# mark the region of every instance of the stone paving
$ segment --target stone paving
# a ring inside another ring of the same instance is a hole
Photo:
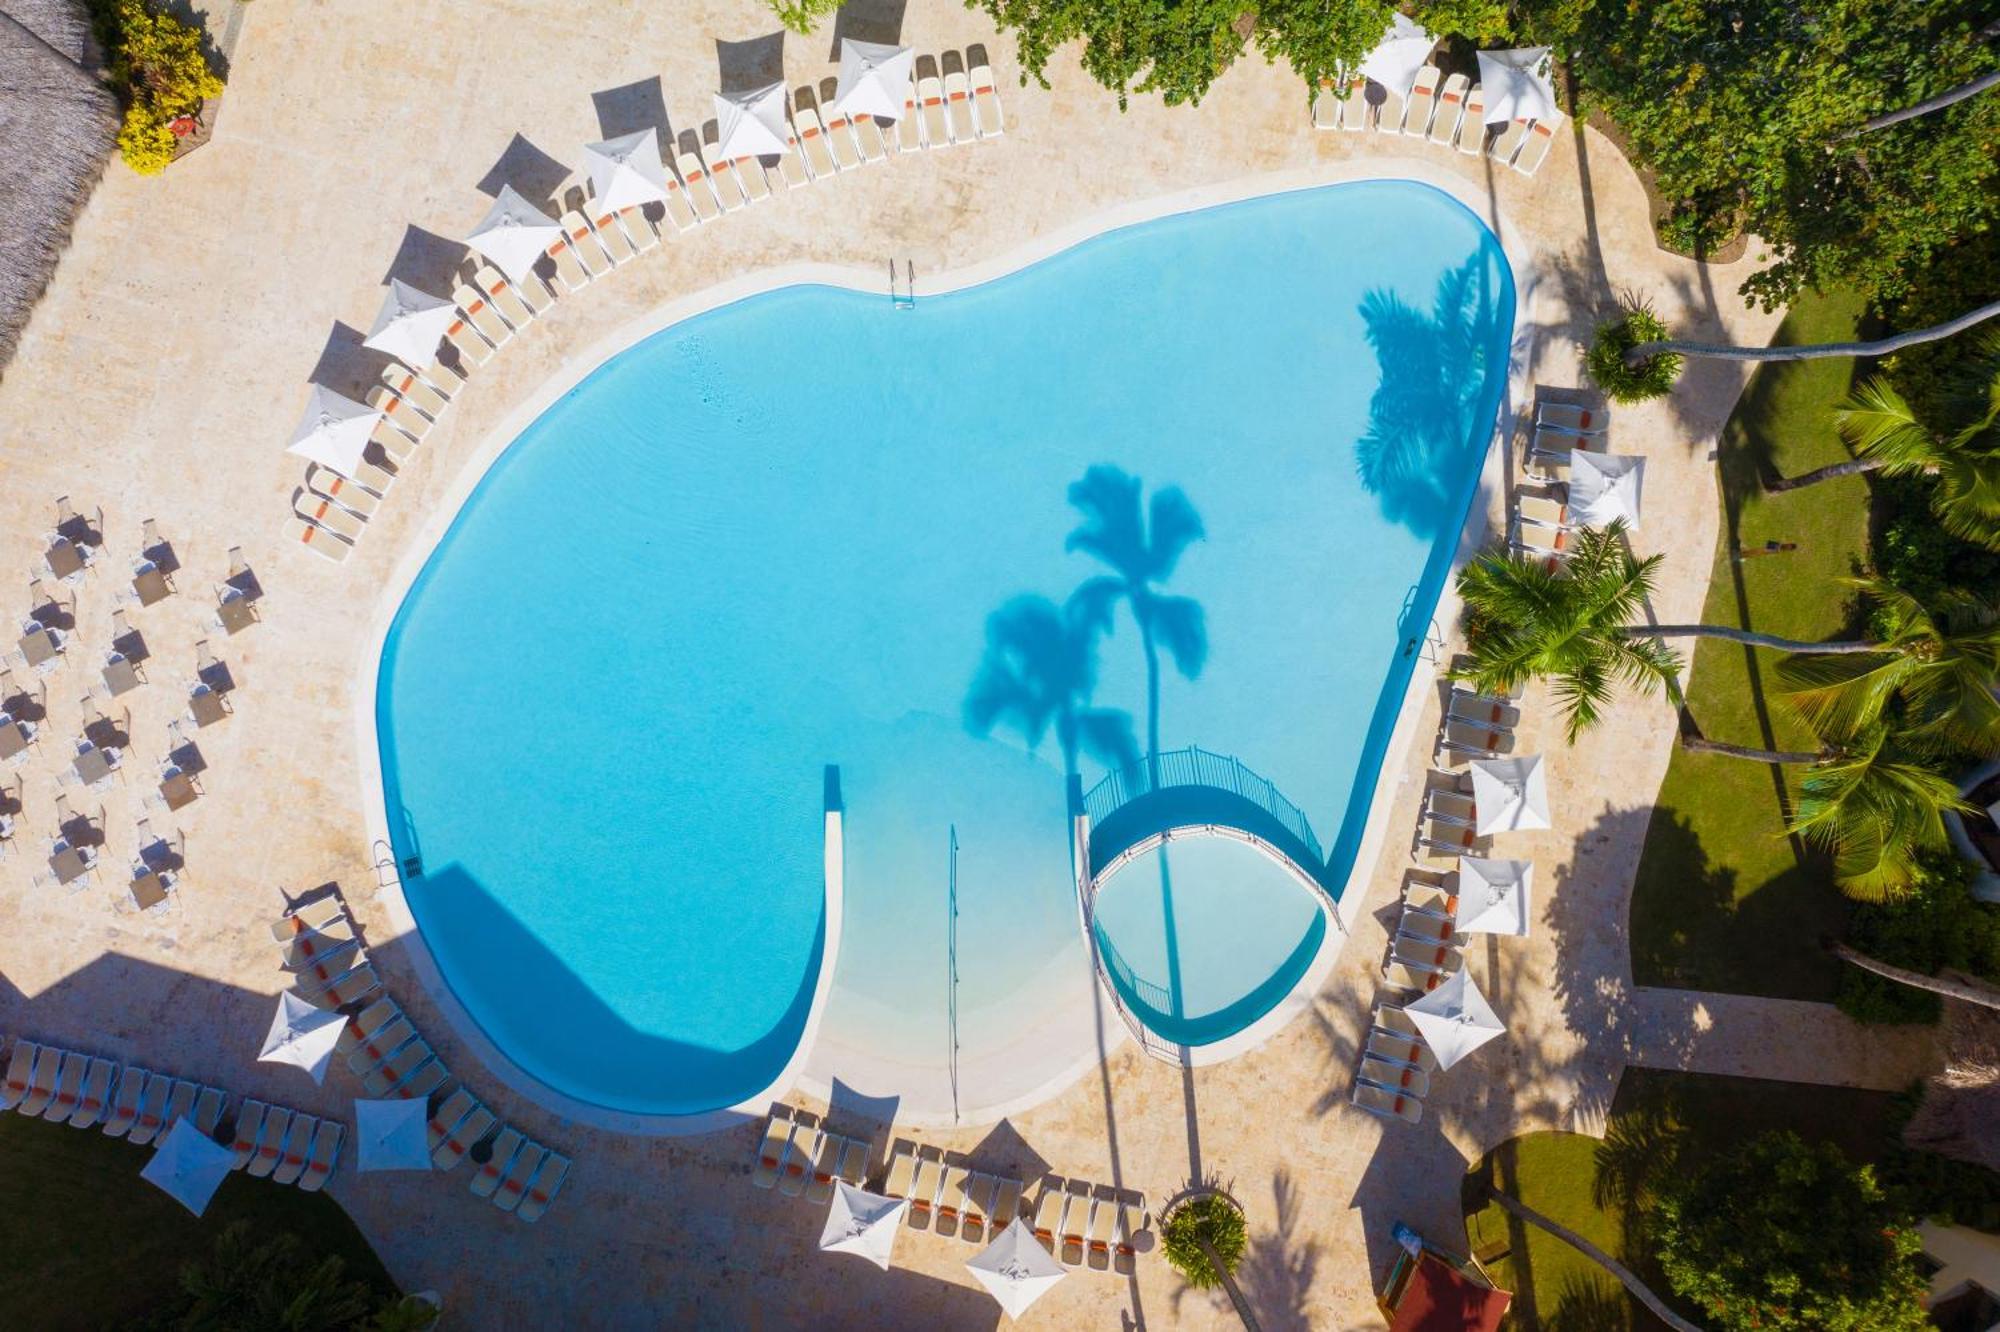
[[[1370,175],[1425,179],[1465,200],[1499,228],[1521,281],[1515,387],[1577,383],[1579,341],[1618,289],[1643,292],[1675,329],[1762,342],[1776,323],[1733,296],[1748,264],[1707,270],[1653,247],[1639,180],[1595,132],[1566,133],[1537,178],[1385,136],[1314,133],[1290,73],[1247,59],[1195,110],[1135,99],[1128,114],[1062,59],[1050,90],[1014,88],[1010,45],[962,7],[922,0],[901,16],[900,38],[926,51],[986,42],[1002,80],[1010,131],[995,144],[899,159],[707,227],[559,305],[465,388],[349,561],[338,569],[278,539],[301,469],[281,451],[313,377],[341,385],[387,274],[432,271],[504,178],[548,187],[658,77],[676,128],[703,116],[719,74],[776,58],[770,17],[752,2],[632,8],[520,0],[414,8],[379,0],[249,6],[215,140],[157,180],[109,171],[0,388],[0,560],[17,616],[59,494],[104,511],[105,553],[79,589],[69,659],[49,676],[42,745],[18,771],[26,810],[0,874],[0,1027],[329,1113],[342,1112],[353,1087],[336,1075],[318,1092],[253,1057],[282,978],[263,926],[280,895],[336,880],[357,908],[388,982],[453,1068],[509,1118],[577,1159],[566,1193],[536,1227],[500,1215],[451,1178],[338,1176],[332,1187],[406,1286],[440,1290],[458,1326],[977,1326],[1000,1317],[959,1266],[970,1250],[937,1236],[906,1235],[891,1274],[819,1258],[813,1208],[748,1187],[753,1128],[682,1140],[620,1136],[559,1122],[484,1072],[420,986],[377,890],[357,700],[382,589],[497,430],[546,383],[605,353],[609,332],[731,277],[807,262],[847,265],[866,282],[894,254],[927,274],[997,259],[1173,195],[1190,202]],[[1621,1067],[1642,1064],[1886,1088],[1903,1085],[1933,1054],[1924,1041],[1859,1029],[1825,1006],[1636,989],[1630,975],[1625,910],[1647,818],[1674,739],[1661,703],[1630,699],[1574,749],[1562,750],[1532,692],[1523,751],[1550,742],[1555,831],[1519,837],[1544,884],[1532,939],[1481,941],[1467,961],[1510,1031],[1440,1082],[1421,1127],[1385,1126],[1345,1102],[1414,818],[1435,698],[1415,721],[1419,742],[1396,772],[1389,834],[1349,943],[1311,1008],[1259,1050],[1186,1076],[1127,1047],[1054,1099],[997,1125],[917,1135],[997,1169],[1050,1170],[1145,1189],[1157,1205],[1194,1175],[1218,1176],[1248,1206],[1254,1239],[1242,1280],[1266,1327],[1370,1328],[1392,1221],[1459,1238],[1458,1181],[1470,1159],[1525,1129],[1598,1126]],[[1618,413],[1616,445],[1650,460],[1642,550],[1669,550],[1654,609],[1664,622],[1696,618],[1718,521],[1709,452],[1743,382],[1739,368],[1700,364],[1668,402]],[[103,706],[130,715],[125,777],[88,792],[58,788],[145,518],[156,518],[183,562],[177,596],[128,614],[152,649],[146,686]],[[1134,1280],[1083,1274],[1060,1285],[1023,1322],[1034,1327],[1230,1326],[1226,1304],[1182,1289],[1156,1255],[1143,1256]],[[171,817],[145,805],[205,638],[235,677],[234,716],[200,732],[205,796]],[[185,837],[186,872],[171,911],[145,917],[116,909],[140,817]],[[104,872],[76,895],[37,885],[60,792],[102,822]],[[265,586],[261,622],[230,636],[207,623],[234,545]],[[831,76],[826,32],[782,44],[792,83]],[[1502,511],[1505,482],[1486,495],[1489,522]]]

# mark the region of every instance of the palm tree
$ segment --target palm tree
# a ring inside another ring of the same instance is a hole
[[[2000,988],[1975,980],[1950,976],[1933,976],[1884,962],[1858,950],[1843,942],[1829,938],[1822,942],[1829,953],[1858,967],[1896,982],[1953,999],[2000,1011]]]
[[[1835,748],[1806,773],[1801,783],[1798,809],[1788,827],[1833,856],[1835,880],[1848,895],[1865,900],[1880,900],[1898,895],[1914,881],[1919,855],[1950,848],[1943,813],[1970,811],[1951,781],[1937,771],[1938,751],[1926,739],[1887,723],[1878,723],[1853,734],[1835,738]]]
[[[1617,1280],[1658,1318],[1676,1332],[1702,1332],[1701,1328],[1678,1315],[1631,1271],[1589,1240],[1498,1189],[1488,1186],[1488,1195],[1511,1214],[1560,1240],[1588,1258]]]
[[[1170,578],[1187,548],[1205,534],[1198,514],[1179,487],[1156,490],[1142,512],[1142,482],[1113,465],[1098,464],[1069,487],[1068,499],[1083,515],[1083,522],[1068,536],[1064,549],[1089,553],[1114,571],[1086,580],[1071,597],[1087,621],[1109,625],[1112,608],[1121,600],[1127,603],[1139,630],[1147,673],[1148,767],[1154,786],[1158,781],[1160,690],[1159,649],[1163,644],[1184,678],[1195,679],[1204,664],[1207,646],[1202,606],[1191,598],[1161,594],[1154,586]]]
[[[1085,750],[1110,767],[1122,767],[1136,761],[1137,750],[1128,713],[1087,706],[1096,684],[1096,637],[1109,629],[1108,614],[1074,597],[1062,608],[1046,598],[1029,594],[1012,600],[988,617],[986,649],[963,706],[967,728],[983,736],[1004,719],[1020,732],[1032,750],[1053,726],[1067,776],[1077,773],[1079,753]]]
[[[1991,302],[1936,326],[1905,332],[1874,341],[1758,347],[1743,347],[1676,340],[1659,340],[1637,343],[1623,353],[1627,366],[1637,369],[1648,358],[1664,353],[1746,362],[1791,361],[1839,357],[1880,357],[1916,345],[1941,340],[2000,315],[2000,301]]]

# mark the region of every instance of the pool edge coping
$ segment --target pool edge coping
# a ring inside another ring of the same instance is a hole
[[[840,889],[829,884],[824,907],[827,931],[812,1002],[797,1044],[778,1077],[766,1089],[731,1106],[688,1115],[623,1111],[583,1101],[542,1082],[501,1051],[450,988],[411,912],[394,855],[382,779],[377,713],[381,652],[408,594],[470,498],[506,449],[541,415],[615,356],[651,335],[723,306],[792,286],[819,285],[882,296],[881,276],[873,270],[809,261],[756,269],[665,301],[607,330],[562,361],[472,446],[375,591],[356,664],[353,713],[359,782],[376,897],[405,937],[413,970],[459,1037],[499,1082],[536,1105],[585,1126],[638,1136],[677,1137],[714,1133],[761,1116],[796,1086],[819,1095],[802,1077],[819,1031],[838,956]],[[1351,159],[1241,176],[1115,205],[990,257],[925,279],[925,294],[951,293],[1002,278],[1105,234],[1151,221],[1272,195],[1364,181],[1404,182],[1432,189],[1462,207],[1495,238],[1514,284],[1515,305],[1507,371],[1474,495],[1432,617],[1433,624],[1457,619],[1455,575],[1490,534],[1483,497],[1495,478],[1504,487],[1504,450],[1491,447],[1514,417],[1523,328],[1540,329],[1523,316],[1540,289],[1523,283],[1515,253],[1534,254],[1491,197],[1420,158]],[[1414,667],[1382,763],[1359,847],[1336,905],[1367,884],[1384,849],[1389,807],[1410,776],[1406,770],[1424,690],[1433,686],[1440,662]],[[1321,949],[1294,987],[1257,1021],[1225,1040],[1189,1050],[1193,1066],[1221,1062],[1261,1047],[1310,1005],[1324,986],[1352,934],[1338,909],[1331,913],[1341,944]],[[996,1121],[1054,1098],[1119,1048],[1115,1041],[1034,1089],[997,1106],[966,1109],[955,1116],[909,1111],[898,1122],[963,1125]],[[386,863],[372,851],[378,844],[391,849]],[[1385,784],[1380,775],[1393,770],[1398,780]]]

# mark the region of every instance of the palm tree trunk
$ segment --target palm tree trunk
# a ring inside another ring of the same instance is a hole
[[[1569,1245],[1602,1267],[1674,1332],[1704,1332],[1701,1328],[1675,1313],[1632,1272],[1584,1237],[1546,1217],[1500,1190],[1489,1188],[1489,1195],[1507,1211]]]
[[[1693,752],[1711,753],[1769,764],[1807,764],[1821,762],[1825,755],[1818,753],[1764,750],[1716,741],[1697,735],[1683,735],[1680,740],[1681,748]]]
[[[1635,368],[1648,357],[1664,352],[1700,357],[1749,362],[1792,361],[1837,357],[1880,357],[1911,346],[1943,339],[2000,315],[2000,301],[1995,301],[1937,326],[1901,333],[1876,341],[1748,348],[1728,345],[1666,340],[1637,344],[1625,353],[1626,364]]]
[[[1196,1241],[1209,1265],[1219,1278],[1239,1318],[1247,1332],[1260,1332],[1260,1326],[1234,1279],[1210,1243],[1204,1238],[1197,1236]]]
[[[1689,625],[1637,625],[1624,627],[1621,633],[1630,638],[1671,637],[1692,636],[1714,638],[1786,652],[1820,654],[1856,654],[1882,651],[1881,644],[1870,641],[1856,640],[1811,642],[1758,633],[1727,626],[1693,624]]]
[[[1142,618],[1140,628],[1147,674],[1148,715],[1148,762],[1149,789],[1158,790],[1160,783],[1159,761],[1160,665],[1150,623]]]
[[[1856,137],[1937,111],[2000,85],[2000,70],[1996,70],[1914,105],[1871,118],[1860,126],[1836,136],[1837,141]]]
[[[1931,976],[1885,963],[1838,941],[1829,940],[1826,945],[1828,952],[1863,969],[1905,985],[1926,990],[1939,995],[1992,1009],[2000,1009],[2000,988],[1979,983]]]
[[[1824,467],[1792,477],[1780,477],[1765,484],[1763,488],[1767,494],[1784,493],[1836,478],[1873,472],[1888,465],[1888,460],[1881,458],[1853,459]]]

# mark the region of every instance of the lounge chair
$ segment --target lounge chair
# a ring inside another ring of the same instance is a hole
[[[431,1094],[446,1084],[450,1078],[449,1070],[440,1059],[433,1058],[430,1062],[421,1065],[415,1073],[394,1089],[393,1096],[407,1100],[427,1099]]]
[[[1552,497],[1537,495],[1520,495],[1517,500],[1517,511],[1520,517],[1530,523],[1552,528],[1560,528],[1570,526],[1566,505]]]
[[[366,404],[383,412],[388,422],[415,442],[421,442],[435,423],[389,389],[386,385],[377,385],[369,389],[365,395]],[[488,314],[497,324],[498,319],[487,306]]]
[[[191,1118],[200,1089],[199,1085],[186,1080],[177,1079],[173,1082],[171,1094],[162,1120],[161,1131],[166,1133],[178,1119]]]
[[[550,1149],[543,1160],[515,1211],[517,1218],[528,1223],[537,1220],[560,1190],[565,1181],[571,1165],[570,1159]]]
[[[789,129],[786,135],[786,151],[778,158],[776,179],[788,189],[798,189],[812,183],[812,176],[807,167],[796,132]]]
[[[207,1136],[213,1136],[220,1123],[227,1100],[227,1093],[218,1088],[203,1086],[200,1091],[192,1116],[192,1121],[198,1130]]]
[[[1456,149],[1460,154],[1477,157],[1484,151],[1486,134],[1483,86],[1474,84],[1467,94],[1464,115],[1459,125],[1456,137]]]
[[[463,282],[454,284],[452,296],[465,316],[482,337],[496,348],[502,347],[512,338],[513,331],[498,314],[489,300],[480,292]]]
[[[68,1118],[69,1125],[79,1128],[93,1127],[105,1116],[112,1080],[117,1068],[114,1062],[100,1058],[91,1058],[83,1080],[81,1092],[75,1108]]]
[[[613,214],[607,213],[596,218],[591,224],[596,243],[605,250],[614,264],[622,264],[638,257],[639,251],[622,227],[618,226],[618,218]]]
[[[284,944],[309,931],[323,931],[347,913],[337,897],[328,896],[300,906],[279,917],[270,927],[274,941]]]
[[[872,115],[865,113],[854,113],[851,118],[853,133],[859,147],[864,164],[884,161],[890,151],[889,139],[880,123]]]
[[[850,116],[829,106],[826,113],[821,119],[825,128],[828,144],[841,171],[855,170],[864,164],[864,156]]]
[[[292,1111],[281,1107],[267,1106],[263,1115],[255,1148],[245,1168],[249,1175],[260,1178],[269,1177],[282,1159],[285,1139],[292,1120]]]
[[[89,1066],[89,1057],[77,1052],[64,1052],[59,1066],[55,1090],[41,1117],[53,1121],[67,1120],[76,1112],[81,1098],[83,1081]]]
[[[725,211],[736,211],[752,201],[745,185],[730,160],[710,161],[705,154],[714,148],[711,144],[707,150],[697,149],[696,155],[702,158],[711,184],[721,204]]]
[[[949,1237],[957,1234],[961,1218],[966,1185],[972,1177],[971,1169],[961,1161],[946,1166],[935,1209],[933,1228],[938,1235]]]
[[[1476,851],[1482,841],[1471,827],[1464,824],[1439,820],[1427,820],[1418,838],[1419,846],[1436,856],[1456,857]]]
[[[1536,415],[1537,433],[1545,431],[1582,436],[1603,434],[1609,427],[1608,415],[1602,411],[1570,403],[1551,402],[1540,405]]]
[[[310,1192],[317,1191],[323,1187],[335,1169],[344,1137],[344,1125],[331,1120],[322,1120],[318,1124],[309,1147],[306,1162],[297,1182],[298,1188]]]
[[[328,501],[363,520],[371,519],[378,510],[381,502],[380,498],[329,468],[317,463],[309,463],[306,475],[306,489],[319,499]]]
[[[434,1154],[450,1135],[451,1131],[479,1104],[468,1088],[460,1087],[447,1098],[428,1116],[427,1129],[428,1150]]]
[[[574,209],[564,210],[558,220],[569,252],[592,281],[601,277],[614,266],[612,258],[596,240],[588,222]]]
[[[311,1002],[325,1008],[342,1008],[365,1000],[382,987],[372,965],[364,962],[338,979],[316,994],[307,996]]]
[[[393,999],[384,995],[348,1021],[336,1043],[335,1052],[338,1057],[350,1059],[364,1042],[387,1026],[391,1021],[401,1015],[401,1009]]]
[[[905,153],[920,151],[925,147],[921,112],[916,91],[917,86],[914,71],[907,89],[903,114],[896,122],[895,144],[898,150]]]
[[[469,1191],[480,1197],[490,1199],[525,1140],[521,1132],[507,1126],[492,1143],[492,1154],[469,1181]]]
[[[1365,1053],[1360,1064],[1360,1076],[1363,1080],[1419,1098],[1426,1096],[1429,1090],[1429,1074],[1411,1065],[1393,1062]]]
[[[954,144],[970,143],[977,138],[969,82],[963,70],[951,70],[944,73],[943,82],[947,117]]]
[[[0,1111],[12,1110],[21,1105],[34,1083],[34,1072],[37,1061],[38,1046],[23,1039],[16,1039],[12,1049],[4,1082],[0,1084]]]
[[[150,1073],[147,1078],[134,1124],[127,1136],[129,1141],[142,1145],[151,1142],[165,1128],[167,1109],[173,1086],[173,1079],[161,1073]]]
[[[1443,752],[1468,754],[1486,757],[1495,757],[1511,751],[1514,737],[1508,732],[1497,728],[1476,726],[1456,718],[1448,718],[1441,732],[1438,748]]]
[[[1435,1057],[1419,1037],[1377,1026],[1370,1029],[1364,1049],[1368,1055],[1394,1063],[1414,1065],[1427,1071],[1435,1070],[1436,1064]]]
[[[846,1139],[836,1171],[837,1178],[854,1186],[861,1187],[865,1178],[869,1153],[869,1144],[861,1139]]]
[[[232,1147],[234,1158],[232,1169],[241,1170],[248,1164],[255,1152],[267,1106],[261,1101],[246,1099],[239,1107],[233,1136]]]
[[[461,363],[474,367],[486,364],[491,358],[495,349],[484,339],[461,310],[460,316],[445,330],[444,338],[456,352]]]
[[[817,180],[831,177],[839,171],[827,134],[813,106],[803,103],[795,95],[792,120],[799,147],[812,174]],[[809,94],[809,90],[800,88],[799,92]]]
[[[664,204],[665,220],[671,223],[679,232],[686,232],[699,225],[700,219],[697,215],[686,189],[678,179],[669,172],[666,178],[667,197]]]
[[[1136,1259],[1136,1237],[1143,1227],[1146,1214],[1146,1203],[1143,1193],[1119,1199],[1113,1236],[1112,1257],[1113,1271],[1119,1275],[1130,1276],[1134,1271]]]
[[[933,149],[949,146],[951,142],[949,123],[945,110],[941,80],[934,75],[919,77],[917,83],[919,108],[926,145]]]
[[[509,296],[523,304],[532,318],[539,318],[553,308],[556,297],[551,287],[540,277],[531,272],[518,282],[510,279],[491,264],[480,265],[474,275],[475,283],[498,301],[503,301]]]
[[[418,1035],[398,1049],[386,1060],[362,1076],[362,1084],[372,1097],[385,1097],[434,1056],[434,1050]]]
[[[1310,118],[1314,128],[1320,130],[1332,130],[1338,128],[1340,115],[1345,102],[1336,94],[1334,83],[1330,80],[1322,80],[1311,101]]]
[[[1515,118],[1506,125],[1488,148],[1488,155],[1494,160],[1503,164],[1510,164],[1525,140],[1530,122],[1522,118]]]
[[[565,234],[546,249],[545,256],[553,266],[557,280],[567,292],[574,293],[583,289],[593,280],[593,271],[585,267],[576,250],[569,242],[566,229]]]
[[[942,1182],[943,1170],[940,1148],[930,1145],[918,1148],[915,1177],[907,1195],[910,1205],[907,1215],[907,1222],[911,1228],[919,1230],[930,1229],[937,1197]]]
[[[1376,114],[1375,127],[1379,132],[1390,134],[1401,134],[1405,110],[1405,97],[1398,92],[1383,85],[1376,85],[1384,87],[1386,95]]]
[[[529,1182],[547,1155],[547,1149],[531,1141],[525,1143],[498,1184],[490,1200],[504,1212],[510,1212],[517,1208],[525,1193]]]
[[[1093,1204],[1091,1219],[1086,1238],[1085,1263],[1090,1270],[1108,1271],[1111,1265],[1111,1250],[1118,1208],[1116,1201],[1107,1190],[1100,1190]]]
[[[766,1189],[773,1187],[778,1179],[794,1127],[793,1123],[784,1107],[774,1105],[758,1151],[752,1181],[755,1186]]]
[[[1339,99],[1339,129],[1348,132],[1357,132],[1368,128],[1369,115],[1372,109],[1366,97],[1368,81],[1365,77],[1357,74],[1348,84],[1345,96]]]
[[[1456,935],[1453,920],[1448,917],[1440,917],[1428,912],[1413,911],[1406,906],[1399,916],[1396,932],[1399,936],[1442,943],[1451,943]]]
[[[1049,1177],[1044,1179],[1041,1190],[1036,1199],[1032,1214],[1032,1230],[1035,1237],[1053,1255],[1059,1246],[1069,1196],[1060,1177]]]
[[[1457,955],[1454,945],[1448,940],[1407,935],[1399,932],[1392,939],[1390,960],[1419,967],[1445,970],[1450,968],[1452,958]]]
[[[886,1169],[882,1195],[893,1198],[907,1197],[914,1178],[916,1151],[915,1144],[906,1140],[895,1143]]]
[[[755,155],[714,162],[713,171],[719,181],[726,177],[734,180],[736,186],[748,202],[754,204],[767,200],[770,196],[769,184],[761,163]]]
[[[1470,825],[1476,822],[1476,807],[1472,797],[1454,790],[1433,788],[1427,793],[1425,819]]]
[[[982,60],[971,65],[969,73],[977,131],[980,138],[998,137],[1004,133],[1004,116],[993,73],[989,64]]]
[[[147,1072],[134,1066],[128,1066],[119,1073],[109,1112],[103,1123],[103,1132],[112,1137],[122,1137],[129,1132],[137,1118]]]
[[[1422,1117],[1422,1102],[1407,1095],[1356,1080],[1351,1099],[1358,1108],[1381,1117],[1400,1119],[1413,1125],[1419,1123]]]
[[[680,153],[678,160],[680,173],[689,199],[701,223],[715,221],[722,216],[723,208],[716,191],[708,178],[705,166],[694,153]]]
[[[1447,78],[1437,99],[1437,103],[1427,135],[1428,141],[1437,146],[1450,147],[1455,140],[1465,108],[1465,100],[1470,81],[1465,75],[1454,73]]]
[[[355,1048],[348,1056],[348,1068],[358,1078],[366,1078],[410,1041],[418,1039],[418,1034],[405,1015],[399,1014],[376,1031],[358,1040]]]
[[[1071,1179],[1066,1189],[1069,1199],[1056,1257],[1064,1266],[1080,1266],[1084,1260],[1086,1236],[1094,1224],[1096,1205],[1086,1181]]]
[[[351,939],[325,950],[293,971],[294,975],[308,982],[326,983],[347,971],[366,958],[359,941]]]
[[[1446,710],[1448,715],[1459,719],[1500,729],[1512,729],[1518,725],[1521,710],[1505,699],[1476,693],[1460,688],[1454,688],[1447,701]]]
[[[1409,94],[1405,116],[1400,128],[1405,136],[1422,138],[1427,134],[1436,104],[1436,98],[1441,72],[1436,66],[1427,64],[1419,69]]]
[[[1021,1180],[1010,1178],[1000,1178],[995,1198],[989,1210],[988,1234],[997,1234],[1007,1228],[1015,1217],[1023,1187]]]
[[[475,271],[473,279],[478,289],[485,293],[494,311],[518,333],[534,321],[536,313],[497,269],[485,264]]]
[[[495,1116],[482,1105],[477,1105],[457,1124],[452,1127],[443,1140],[432,1152],[433,1168],[441,1172],[453,1169],[472,1147],[490,1131],[496,1122]]]
[[[958,1228],[960,1238],[969,1243],[981,1243],[989,1233],[989,1221],[999,1182],[994,1176],[974,1172],[962,1187],[962,1201]]]
[[[1565,121],[1564,115],[1558,110],[1548,119],[1538,119],[1532,124],[1519,153],[1511,164],[1517,172],[1532,177],[1546,159],[1553,144],[1555,135]]]
[[[270,1177],[274,1183],[289,1185],[298,1181],[310,1156],[313,1138],[320,1121],[317,1117],[301,1113],[294,1113],[279,1158],[273,1167]]]
[[[1455,964],[1441,967],[1424,967],[1392,959],[1383,972],[1384,983],[1391,988],[1428,994],[1458,969]]]
[[[1553,558],[1563,558],[1567,556],[1571,533],[1569,529],[1548,527],[1533,523],[1517,523],[1517,534],[1512,544],[1524,552],[1545,554]]]
[[[635,207],[598,219],[600,228],[607,225],[616,226],[639,254],[647,253],[659,245],[663,235],[641,208]]]
[[[805,1190],[806,1200],[816,1203],[828,1203],[832,1196],[838,1161],[851,1140],[839,1135],[827,1133],[822,1135],[820,1146],[815,1156]]]
[[[319,926],[303,930],[287,937],[281,944],[282,964],[287,970],[300,971],[333,954],[344,951],[358,940],[351,922],[344,913],[333,917]]]
[[[808,1182],[821,1145],[822,1134],[816,1123],[800,1121],[796,1125],[782,1166],[779,1184],[780,1191],[789,1196],[798,1196],[803,1193]]]
[[[433,420],[440,416],[448,405],[448,399],[419,374],[399,363],[392,363],[384,368],[380,381],[393,393],[408,402]]]

